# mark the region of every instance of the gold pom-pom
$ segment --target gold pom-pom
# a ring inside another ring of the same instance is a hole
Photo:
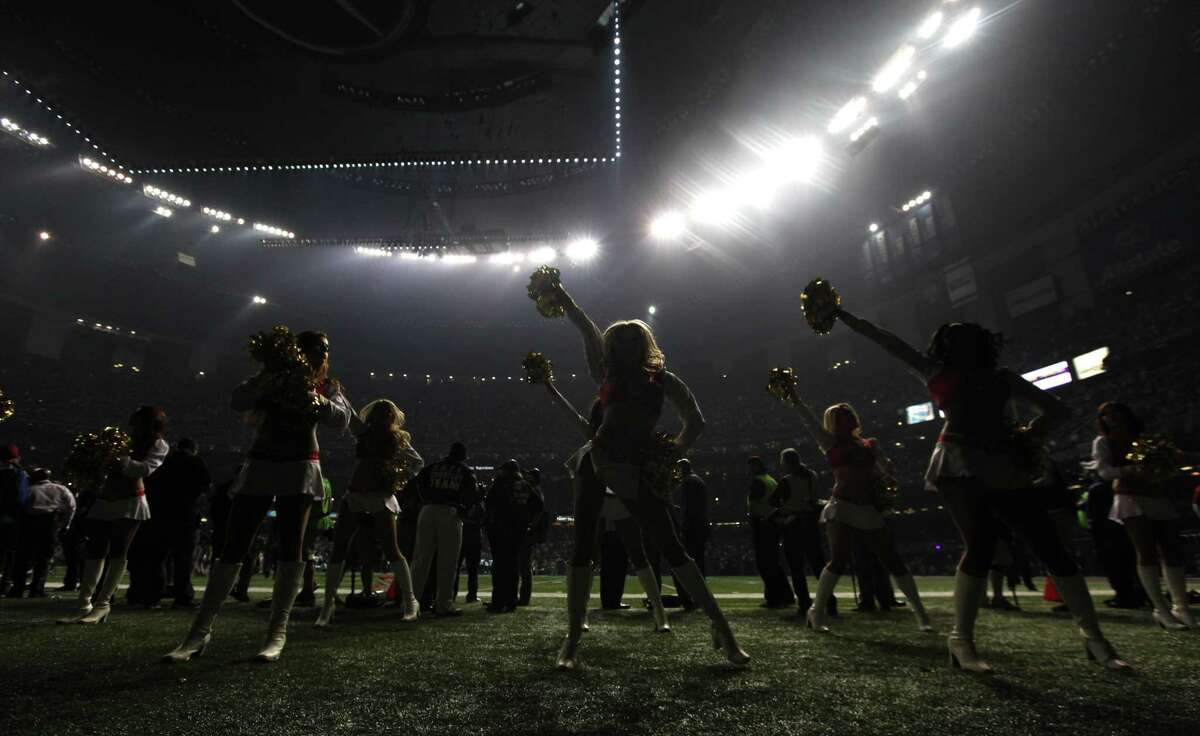
[[[682,456],[680,449],[673,436],[667,433],[657,432],[653,435],[650,446],[645,451],[641,465],[641,488],[656,497],[666,499],[669,495],[672,476],[677,462]]]
[[[558,302],[557,290],[560,285],[560,271],[556,268],[549,266],[541,266],[532,273],[527,290],[529,298],[535,302],[538,312],[543,316],[549,318],[557,318],[565,315],[565,307]]]
[[[251,356],[263,366],[263,373],[259,376],[264,397],[300,425],[314,420],[321,408],[321,401],[315,393],[319,387],[313,373],[312,367],[299,346],[296,335],[283,325],[277,325],[270,330],[257,333],[249,337],[248,348]]]
[[[402,492],[408,480],[412,475],[407,459],[403,458],[394,458],[387,461],[384,468],[384,483],[385,487],[389,488],[394,495]]]
[[[0,422],[1,422],[10,418],[15,414],[15,406],[13,401],[9,399],[2,389],[0,389]]]
[[[794,390],[797,380],[794,371],[790,368],[777,367],[771,369],[767,389],[769,394],[786,403],[792,403]]]
[[[828,335],[836,322],[842,301],[840,296],[830,283],[822,278],[818,278],[811,281],[805,288],[801,295],[801,306],[806,320],[810,327],[819,335]]]
[[[1147,482],[1158,483],[1169,480],[1178,474],[1180,466],[1183,461],[1183,452],[1164,434],[1148,434],[1139,437],[1132,443],[1125,459],[1142,470],[1142,476]]]
[[[95,486],[104,478],[110,464],[118,458],[129,455],[132,442],[128,434],[120,428],[108,426],[97,432],[89,432],[76,435],[73,440],[71,449],[64,464],[66,476],[74,481]]]
[[[525,373],[525,381],[531,384],[546,383],[554,380],[553,367],[551,362],[544,354],[537,352],[529,352],[522,363]]]

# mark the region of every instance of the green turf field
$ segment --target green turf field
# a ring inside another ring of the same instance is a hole
[[[656,637],[647,611],[594,612],[580,652],[588,668],[582,673],[558,673],[552,665],[564,624],[564,599],[548,594],[514,615],[490,616],[473,604],[461,619],[401,623],[395,610],[340,611],[334,631],[313,630],[314,609],[301,609],[294,618],[284,659],[271,666],[250,663],[264,630],[267,611],[231,601],[218,621],[214,644],[201,660],[179,666],[161,666],[156,659],[183,637],[190,613],[116,608],[108,625],[56,627],[51,621],[72,609],[71,597],[0,602],[0,734],[315,734],[381,732],[419,734],[688,733],[742,734],[807,733],[958,734],[1196,734],[1200,721],[1200,631],[1168,634],[1151,627],[1147,613],[1101,610],[1110,639],[1139,670],[1132,677],[1109,673],[1087,663],[1073,626],[1033,594],[1022,594],[1022,613],[981,612],[979,645],[1000,672],[993,678],[974,677],[947,670],[944,636],[950,625],[950,599],[931,595],[928,604],[940,635],[918,635],[907,611],[881,614],[842,613],[829,636],[810,635],[789,612],[760,610],[754,598],[724,598],[734,628],[754,660],[748,671],[731,671],[708,645],[707,622],[700,613],[672,612],[674,634]],[[714,588],[720,593],[758,593],[752,579],[714,578]],[[536,592],[562,593],[561,579],[539,579]],[[920,580],[929,593],[949,590],[949,579]],[[633,601],[637,581],[629,579],[627,600]],[[847,583],[838,591],[845,605],[851,593]]]

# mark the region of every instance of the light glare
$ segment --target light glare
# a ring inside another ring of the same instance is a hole
[[[669,211],[656,216],[650,225],[650,235],[657,240],[674,240],[681,236],[686,230],[687,224],[683,215],[673,211]]]
[[[872,80],[872,89],[877,93],[884,93],[893,87],[912,65],[916,50],[912,45],[905,45],[895,52],[880,69]]]
[[[584,262],[590,260],[596,256],[599,250],[597,242],[591,238],[579,238],[569,244],[566,249],[565,253],[570,260],[577,262]]]
[[[929,39],[936,33],[941,26],[944,19],[944,13],[940,11],[935,11],[924,20],[918,29],[918,36],[923,39]]]
[[[865,110],[867,106],[867,97],[859,96],[848,102],[840,108],[831,120],[827,127],[827,131],[831,134],[837,134],[848,128]]]
[[[954,48],[966,41],[973,35],[977,28],[982,12],[980,8],[976,7],[968,11],[953,22],[949,27],[943,39],[943,45],[947,48]]]

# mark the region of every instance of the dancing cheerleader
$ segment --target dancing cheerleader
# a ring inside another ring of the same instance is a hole
[[[130,455],[115,460],[107,470],[96,499],[87,513],[84,526],[86,555],[79,588],[79,612],[73,616],[62,619],[58,623],[98,624],[106,622],[111,612],[111,601],[126,570],[129,547],[141,523],[150,518],[150,510],[145,495],[144,479],[163,464],[169,449],[163,438],[167,416],[161,407],[142,406],[130,416],[128,426],[131,443]]]
[[[337,588],[342,578],[345,561],[358,531],[365,525],[369,525],[392,570],[397,589],[397,601],[402,608],[404,621],[415,621],[419,614],[419,605],[414,595],[410,567],[398,546],[396,524],[399,505],[393,493],[421,470],[424,461],[411,444],[410,434],[404,430],[405,414],[388,399],[378,399],[365,406],[360,413],[351,415],[350,428],[357,440],[355,452],[356,460],[348,491],[341,503],[334,532],[334,544],[326,571],[324,602],[315,626],[329,627],[334,615]]]
[[[291,609],[301,586],[305,565],[302,556],[304,535],[313,501],[324,496],[316,425],[346,430],[353,412],[336,381],[329,379],[329,338],[321,332],[304,332],[297,334],[297,344],[305,356],[319,388],[312,394],[318,411],[302,415],[275,402],[267,395],[267,374],[262,373],[240,384],[233,392],[230,406],[237,412],[256,412],[257,418],[254,440],[235,485],[224,547],[217,562],[211,568],[203,600],[188,635],[178,647],[163,657],[164,662],[186,661],[201,655],[210,642],[213,622],[236,580],[246,555],[273,501],[277,514],[278,558],[273,589],[271,615],[264,645],[254,660],[271,663],[282,656]]]
[[[1109,519],[1124,526],[1136,551],[1139,578],[1153,605],[1152,619],[1164,630],[1183,630],[1196,625],[1189,611],[1185,574],[1176,525],[1179,517],[1169,500],[1163,496],[1160,485],[1152,481],[1143,470],[1126,459],[1132,444],[1144,431],[1144,424],[1126,404],[1109,401],[1099,407],[1097,421],[1099,433],[1093,444],[1093,463],[1098,476],[1112,484],[1114,494]],[[1168,608],[1160,583],[1160,559],[1162,573],[1170,590],[1173,606]]]
[[[1037,451],[1028,447],[1042,444],[1050,427],[1060,423],[1070,413],[1059,401],[1007,369],[998,368],[1000,337],[973,323],[948,323],[936,330],[926,353],[918,351],[893,334],[843,310],[837,316],[850,328],[871,340],[909,368],[926,385],[936,406],[947,417],[926,472],[926,487],[939,493],[960,532],[965,549],[956,574],[954,594],[955,624],[948,641],[950,665],[972,672],[991,674],[993,668],[976,653],[973,627],[988,584],[988,576],[1001,522],[1024,536],[1048,569],[1061,596],[1085,637],[1085,651],[1090,661],[1114,670],[1130,669],[1103,636],[1087,586],[1075,560],[1062,541],[1035,485],[1039,463],[1027,458]],[[1038,413],[1024,431],[1024,440],[1013,432],[1005,413],[1013,399],[1032,406]]]
[[[902,591],[916,619],[919,631],[928,633],[933,631],[913,577],[897,552],[891,533],[879,509],[881,488],[892,477],[890,461],[879,451],[875,440],[862,438],[862,427],[858,415],[849,404],[841,403],[828,407],[821,418],[802,400],[793,385],[789,402],[796,407],[807,429],[824,453],[833,473],[834,484],[831,496],[818,520],[825,525],[831,556],[830,561],[820,573],[815,600],[806,615],[806,626],[817,632],[828,633],[827,616],[829,601],[839,578],[848,571],[854,540],[858,540],[875,555],[891,575],[896,587]]]
[[[603,502],[600,513],[601,517],[612,521],[625,548],[627,559],[632,566],[651,606],[656,633],[670,633],[670,627],[662,600],[659,582],[648,561],[643,542],[641,529],[621,500],[608,488],[598,488],[598,481],[589,455],[592,440],[602,423],[604,414],[602,403],[598,400],[594,401],[588,419],[579,414],[557,387],[551,377],[544,381],[552,400],[571,418],[585,440],[585,444],[568,459],[566,466],[572,479],[577,479],[577,489],[587,485],[589,493],[603,492]],[[585,616],[583,629],[588,629]],[[593,558],[597,552],[592,549]]]
[[[559,283],[554,285],[553,299],[582,334],[590,374],[598,384],[602,417],[586,455],[597,482],[576,479],[575,543],[568,575],[568,631],[557,660],[560,669],[574,670],[580,667],[577,653],[590,593],[598,521],[604,500],[603,487],[608,487],[617,495],[639,525],[659,545],[678,582],[711,619],[712,644],[734,666],[745,666],[751,659],[740,646],[695,562],[688,556],[675,533],[667,498],[666,482],[645,482],[646,471],[651,470],[654,433],[665,398],[675,405],[683,420],[683,427],[672,443],[683,454],[701,434],[705,422],[693,395],[683,381],[665,369],[665,360],[648,325],[638,320],[615,322],[602,334]]]

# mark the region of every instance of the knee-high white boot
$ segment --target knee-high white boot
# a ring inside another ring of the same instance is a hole
[[[579,640],[583,632],[584,622],[591,590],[592,570],[590,566],[568,567],[567,582],[567,598],[568,632],[561,647],[557,660],[557,668],[564,670],[576,670],[580,668],[577,652]]]
[[[830,632],[827,622],[828,601],[832,595],[840,576],[832,570],[827,564],[822,570],[817,586],[816,595],[812,606],[806,615],[806,625],[815,632],[824,633]]]
[[[1196,628],[1196,623],[1189,609],[1188,594],[1185,575],[1183,567],[1170,567],[1163,565],[1163,571],[1172,599],[1171,613],[1176,620],[1190,628]]]
[[[743,667],[749,664],[751,658],[739,645],[725,616],[711,592],[703,575],[694,561],[689,560],[687,563],[673,568],[673,574],[678,584],[682,586],[690,598],[704,611],[711,621],[711,631],[713,647],[722,652],[728,662],[737,667]]]
[[[1130,665],[1122,660],[1101,632],[1093,604],[1086,582],[1080,573],[1068,576],[1051,576],[1061,598],[1067,606],[1085,637],[1085,649],[1088,659],[1105,668],[1116,670],[1131,670]]]
[[[76,614],[57,620],[61,624],[69,624],[80,623],[81,619],[91,613],[93,608],[92,599],[100,580],[104,565],[104,559],[86,559],[80,576],[79,587],[79,609]]]
[[[636,574],[651,605],[655,626],[655,633],[670,633],[670,628],[665,610],[662,603],[661,592],[658,582],[651,568],[647,567],[636,570]]]
[[[273,592],[271,614],[264,646],[254,658],[257,662],[273,662],[279,659],[286,643],[287,627],[293,605],[303,583],[303,577],[306,561],[278,562],[276,566],[276,574]]]
[[[419,604],[413,592],[413,583],[410,568],[404,556],[390,564],[397,589],[397,603],[402,606],[403,620],[407,622],[415,621],[419,616]]]
[[[1153,606],[1152,618],[1162,629],[1170,631],[1187,629],[1186,625],[1176,620],[1167,603],[1161,587],[1160,576],[1160,567],[1156,565],[1138,565],[1137,570],[1138,576],[1146,593]]]
[[[321,609],[315,622],[314,626],[320,628],[328,627],[332,622],[335,613],[336,597],[337,590],[343,576],[344,564],[329,562],[327,566],[325,580],[324,595]]]
[[[921,632],[930,633],[934,631],[920,597],[915,581],[910,572],[902,576],[892,576],[894,583],[902,592],[906,598],[908,605],[913,612],[917,622],[918,628]]]
[[[993,669],[990,664],[978,657],[974,640],[975,621],[989,582],[988,576],[978,577],[967,574],[960,570],[956,572],[954,591],[955,624],[948,641],[950,667],[981,674],[993,674]]]
[[[91,612],[79,619],[80,624],[97,624],[106,622],[111,612],[111,601],[127,568],[127,561],[123,559],[116,560],[108,559],[105,571],[95,595]]]
[[[210,642],[213,623],[224,601],[230,593],[238,579],[242,563],[227,563],[219,562],[213,564],[210,570],[203,597],[195,618],[187,636],[183,642],[173,650],[162,657],[161,661],[165,663],[174,663],[187,661],[201,656]]]

